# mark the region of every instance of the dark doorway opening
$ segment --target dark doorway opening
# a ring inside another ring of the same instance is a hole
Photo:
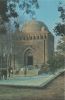
[[[28,56],[28,60],[27,65],[33,65],[33,56]]]

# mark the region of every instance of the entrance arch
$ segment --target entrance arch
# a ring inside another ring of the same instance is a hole
[[[29,65],[33,65],[33,54],[32,49],[27,49],[24,54],[24,64],[25,66]]]

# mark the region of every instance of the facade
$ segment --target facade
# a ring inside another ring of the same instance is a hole
[[[16,32],[15,43],[15,47],[13,53],[14,51],[15,57],[15,68],[21,68],[25,66],[37,66],[35,65],[41,66],[43,64],[47,64],[47,62],[51,55],[52,57],[54,50],[54,37],[49,31],[46,25],[42,22],[34,20],[30,20],[32,21],[29,21],[25,23],[24,24],[22,27],[22,31],[18,31]]]

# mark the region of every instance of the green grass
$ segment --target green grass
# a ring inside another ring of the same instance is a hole
[[[15,98],[18,97],[16,98],[21,97],[29,97],[34,95],[35,93],[31,90],[33,89],[23,89],[17,88],[5,87],[0,87],[0,100],[3,98],[3,100],[9,100],[11,100],[9,99],[14,100],[13,98]],[[6,99],[5,98],[6,96]]]

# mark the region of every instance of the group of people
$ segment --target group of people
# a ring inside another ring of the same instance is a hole
[[[7,69],[9,70],[5,69],[0,70],[0,79],[5,79],[6,80],[8,75],[9,78],[11,73],[12,75],[13,73],[13,72],[12,68]]]

